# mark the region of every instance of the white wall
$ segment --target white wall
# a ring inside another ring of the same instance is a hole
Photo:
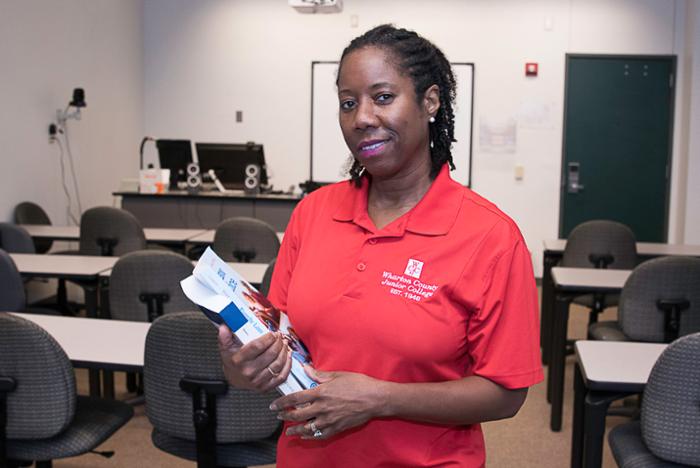
[[[48,124],[55,119],[56,110],[67,105],[74,87],[85,87],[88,107],[82,112],[82,121],[69,121],[69,127],[83,209],[96,205],[112,204],[111,191],[117,188],[121,177],[132,176],[138,163],[138,146],[142,132],[143,67],[142,62],[142,0],[60,0],[0,0],[0,100],[3,110],[0,114],[0,160],[4,163],[0,175],[0,221],[10,220],[14,206],[21,201],[30,200],[42,205],[56,224],[66,224],[65,199],[61,185],[58,147],[48,144]]]
[[[387,21],[416,30],[442,48],[450,60],[476,63],[473,188],[499,205],[519,223],[534,254],[535,267],[540,271],[542,239],[558,235],[559,178],[561,159],[565,53],[683,54],[686,47],[684,29],[685,0],[480,0],[464,1],[440,0],[345,0],[344,12],[336,15],[300,15],[282,1],[234,0],[145,0],[145,101],[144,118],[146,132],[161,137],[186,137],[200,141],[263,141],[274,185],[283,188],[308,178],[310,83],[311,60],[336,60],[350,39],[373,26]],[[697,183],[687,182],[690,189],[686,196],[683,169],[689,153],[695,182],[700,179],[700,160],[697,141],[688,153],[675,141],[670,240],[683,242],[685,214],[697,212]],[[478,136],[480,122],[499,123],[534,111],[542,117],[534,126],[519,125],[516,153],[495,155],[480,150]],[[682,139],[698,129],[699,104],[694,106],[695,123],[684,133],[677,121],[675,139]],[[526,80],[523,71],[526,61],[539,62],[540,77]],[[696,221],[685,223],[688,241],[700,242]],[[515,181],[514,166],[524,165],[525,180]],[[685,89],[697,96],[700,84],[685,84]],[[244,112],[244,123],[235,123],[235,110]],[[358,15],[359,28],[351,28],[351,15]],[[679,92],[678,100],[689,97]]]

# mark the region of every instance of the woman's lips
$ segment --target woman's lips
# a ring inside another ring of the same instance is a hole
[[[387,140],[373,140],[371,141],[363,142],[358,146],[358,150],[359,156],[366,157],[370,157],[375,156],[383,152],[387,142]]]

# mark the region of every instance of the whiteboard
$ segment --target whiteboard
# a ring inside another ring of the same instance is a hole
[[[311,116],[311,127],[310,180],[322,182],[334,182],[349,178],[346,174],[350,152],[346,146],[340,129],[338,117],[339,108],[336,85],[338,62],[313,61],[311,83],[312,91]],[[473,109],[474,63],[451,63],[453,72],[457,81],[457,94],[455,104],[455,137],[458,141],[452,145],[453,160],[457,168],[451,174],[452,178],[464,185],[471,186],[472,119]]]

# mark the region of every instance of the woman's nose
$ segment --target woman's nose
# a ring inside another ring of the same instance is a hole
[[[355,115],[355,127],[359,129],[363,129],[369,127],[376,127],[378,120],[375,107],[371,103],[365,102],[360,102],[357,107],[357,111]]]

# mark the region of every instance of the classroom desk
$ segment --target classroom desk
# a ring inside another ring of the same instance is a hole
[[[104,319],[58,316],[35,314],[12,313],[31,321],[45,329],[61,346],[75,367],[119,371],[139,371],[143,370],[145,339],[151,324],[146,322],[135,322]]]
[[[206,229],[170,228],[144,228],[144,232],[147,242],[161,244],[174,245],[183,248],[186,242],[190,239],[204,233]],[[79,241],[80,237],[80,226],[31,225],[19,225],[28,231],[31,237],[39,239],[49,239],[57,241]]]
[[[188,239],[188,244],[199,245],[203,245],[212,244],[214,239],[216,229],[211,229],[205,231],[200,234]],[[284,232],[276,232],[277,236],[281,243],[284,237]]]
[[[566,239],[544,239],[543,244],[544,248],[542,282],[542,291],[540,328],[540,336],[542,352],[542,360],[545,365],[549,364],[549,359],[551,339],[550,335],[552,319],[553,291],[551,273],[551,269],[558,264],[562,257],[566,244]],[[661,256],[687,256],[700,257],[700,245],[670,244],[660,243],[638,242],[636,246],[639,260],[642,261]]]
[[[667,345],[651,343],[601,341],[577,341],[574,348],[576,356],[574,388],[574,406],[571,457],[571,468],[597,468],[601,467],[605,428],[605,417],[610,403],[625,396],[643,391],[653,366]]]
[[[553,297],[552,315],[549,370],[547,382],[547,395],[551,402],[550,427],[552,431],[561,431],[567,332],[570,304],[575,296],[590,293],[613,293],[620,292],[632,270],[619,270],[553,267],[551,272],[553,284]]]

